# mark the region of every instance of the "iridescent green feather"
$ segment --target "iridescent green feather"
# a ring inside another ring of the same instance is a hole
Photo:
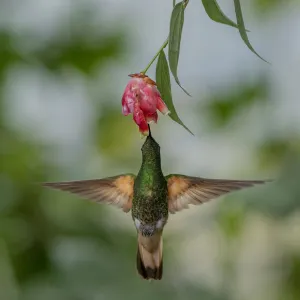
[[[132,216],[145,224],[154,224],[162,218],[167,219],[168,215],[167,190],[167,182],[161,170],[160,147],[152,137],[148,136],[142,148],[142,156],[143,158],[141,167],[134,184],[134,192],[132,208]]]

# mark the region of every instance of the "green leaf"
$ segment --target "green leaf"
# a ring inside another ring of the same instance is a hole
[[[241,37],[249,49],[261,59],[266,62],[269,63],[268,61],[267,61],[258,54],[252,46],[248,38],[245,27],[243,19],[241,7],[240,2],[240,0],[234,0],[234,3],[237,21],[238,27]]]
[[[184,20],[184,2],[178,2],[173,9],[171,17],[170,26],[169,39],[168,56],[170,68],[176,82],[182,89],[186,94],[190,96],[190,94],[182,87],[178,78],[177,71],[179,56],[182,31]]]
[[[221,9],[216,0],[202,0],[203,5],[205,10],[207,14],[213,21],[231,26],[237,28],[238,28],[238,25],[226,16]]]
[[[171,119],[183,126],[183,127],[193,135],[193,134],[184,124],[179,117],[175,109],[172,99],[171,87],[169,69],[167,60],[164,52],[163,49],[160,53],[157,64],[156,69],[156,81],[159,92],[160,91],[162,98],[170,111],[169,117],[170,115]]]

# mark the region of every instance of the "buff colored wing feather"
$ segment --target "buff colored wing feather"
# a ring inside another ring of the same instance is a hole
[[[91,180],[74,181],[66,182],[61,182],[43,183],[43,186],[49,187],[51,188],[69,192],[97,203],[103,203],[112,204],[122,208],[125,213],[131,210],[132,204],[133,192],[133,188],[135,177],[134,175],[129,175],[125,174],[127,175],[122,175],[108,178]]]
[[[166,176],[168,187],[168,205],[170,213],[175,213],[189,207],[189,204],[198,205],[225,194],[238,190],[253,186],[257,184],[262,184],[267,181],[255,181],[227,180],[209,179],[179,175],[171,174]]]

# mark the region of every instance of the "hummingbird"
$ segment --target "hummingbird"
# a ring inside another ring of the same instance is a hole
[[[148,280],[152,279],[159,280],[162,278],[163,270],[163,242],[162,238],[163,230],[168,220],[169,214],[173,214],[182,210],[188,208],[189,204],[198,205],[233,191],[253,186],[257,184],[262,184],[266,182],[262,180],[232,180],[208,179],[200,177],[194,177],[178,174],[171,174],[164,176],[161,166],[160,146],[154,139],[149,128],[149,133],[141,149],[142,153],[142,163],[139,171],[137,175],[131,174],[122,174],[117,176],[100,179],[60,182],[43,183],[44,186],[72,193],[97,203],[102,203],[113,204],[119,207],[127,214],[131,209],[132,219],[137,231],[137,253],[136,260],[137,270],[141,277]]]

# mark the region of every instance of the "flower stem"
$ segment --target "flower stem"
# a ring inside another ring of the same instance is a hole
[[[146,74],[146,73],[151,66],[159,55],[162,50],[168,45],[169,39],[170,38],[167,38],[160,48],[149,63],[143,71],[141,71],[141,74]],[[184,9],[185,9],[189,2],[189,0],[184,0],[183,3]],[[173,6],[175,6],[176,1],[174,0],[173,2]]]
[[[162,50],[167,46],[169,41],[168,38],[167,38],[160,48],[149,63],[146,67],[146,68],[140,73],[145,74],[154,62],[159,55]]]

